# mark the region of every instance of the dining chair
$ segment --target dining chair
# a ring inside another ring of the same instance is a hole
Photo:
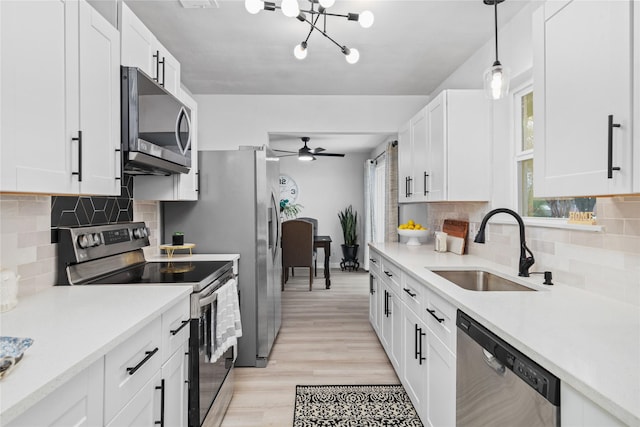
[[[284,290],[284,286],[288,279],[289,272],[289,268],[298,267],[309,267],[309,290],[312,291],[314,262],[315,260],[314,247],[313,224],[307,221],[296,219],[282,222],[282,239],[281,243],[282,251],[282,273],[281,282],[282,290]]]
[[[306,217],[299,217],[295,219],[302,220],[309,222],[313,224],[313,233],[314,239],[317,235],[318,227],[318,221],[316,218]],[[317,278],[317,250],[314,244],[314,274]],[[292,270],[292,276],[293,274],[293,268]]]

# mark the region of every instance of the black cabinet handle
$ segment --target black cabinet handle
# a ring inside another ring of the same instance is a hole
[[[419,355],[418,360],[420,365],[422,365],[422,362],[426,360],[426,357],[423,357],[422,348],[422,337],[427,335],[426,334],[422,332],[422,328],[417,328],[418,330],[418,341]]]
[[[82,141],[83,143],[82,135],[82,131],[78,130],[78,136],[73,138],[72,137],[72,141],[77,141],[78,143],[78,172],[72,172],[72,175],[77,175],[78,177],[78,182],[82,182]]]
[[[385,317],[389,317],[390,311],[389,307],[389,303],[390,293],[389,292],[385,290]]]
[[[405,197],[408,197],[408,177],[405,177]]]
[[[173,335],[175,335],[186,326],[189,322],[189,320],[184,320],[178,328],[174,330],[170,330],[170,334]]]
[[[429,191],[427,189],[427,179],[429,176],[425,170],[423,178],[424,182],[423,181],[424,187],[424,194],[425,196],[428,195]]]
[[[372,296],[375,292],[375,290],[373,284],[374,279],[373,275],[370,275],[370,293]]]
[[[417,360],[419,356],[418,345],[418,331],[419,329],[417,324],[414,324],[414,359],[416,359]]]
[[[443,323],[445,320],[444,318],[440,318],[435,314],[435,310],[427,309],[426,309],[439,323]]]
[[[412,191],[411,190],[412,183],[413,179],[412,177],[408,177],[408,188],[407,197],[409,197],[413,195]]]
[[[154,388],[157,390],[161,390],[160,411],[161,409],[160,420],[161,421],[155,421],[154,424],[159,425],[162,427],[164,427],[165,403],[165,379],[161,379],[161,385]]]
[[[162,82],[160,82],[160,84],[163,88],[165,85],[165,57],[163,57],[162,60],[158,60],[159,65],[161,62],[162,66]]]
[[[384,271],[385,274],[389,277],[393,277],[393,275],[388,271]]]
[[[608,179],[613,179],[613,171],[620,171],[620,167],[613,166],[613,129],[622,127],[619,123],[613,123],[613,115],[609,115],[608,118]]]
[[[377,264],[377,260],[376,260],[372,258],[370,258],[370,260],[372,263]]]
[[[195,191],[198,192],[200,191],[200,173],[199,169],[196,173],[197,178],[196,189]]]
[[[158,352],[159,348],[157,346],[154,350],[145,352],[145,358],[139,362],[136,366],[126,368],[127,372],[131,375],[135,374],[135,372],[143,366],[152,356]]]
[[[117,160],[120,164],[120,170],[122,173],[122,162],[121,155],[118,155],[118,160]],[[121,176],[117,176],[116,175],[115,180],[121,180]],[[122,151],[119,149],[115,149],[116,154],[117,153],[119,153]]]
[[[416,297],[417,294],[412,292],[411,291],[409,288],[403,288],[404,291],[412,297]]]

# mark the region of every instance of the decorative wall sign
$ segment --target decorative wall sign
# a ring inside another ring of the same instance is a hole
[[[592,225],[596,225],[596,220],[594,217],[594,212],[569,212],[569,216],[568,223],[571,224]]]

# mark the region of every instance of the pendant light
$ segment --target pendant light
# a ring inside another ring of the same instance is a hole
[[[497,11],[497,5],[506,0],[483,0],[484,4],[494,6],[495,49],[496,55],[495,61],[492,66],[487,69],[484,74],[484,89],[488,98],[495,100],[501,99],[508,93],[509,87],[509,80],[510,74],[509,69],[501,64],[498,58],[498,34]]]

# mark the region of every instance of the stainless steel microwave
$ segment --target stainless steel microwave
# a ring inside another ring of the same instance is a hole
[[[137,67],[121,67],[121,93],[122,97],[121,114],[123,171],[128,174],[143,175],[168,175],[189,172],[191,165],[191,136],[190,109]]]

